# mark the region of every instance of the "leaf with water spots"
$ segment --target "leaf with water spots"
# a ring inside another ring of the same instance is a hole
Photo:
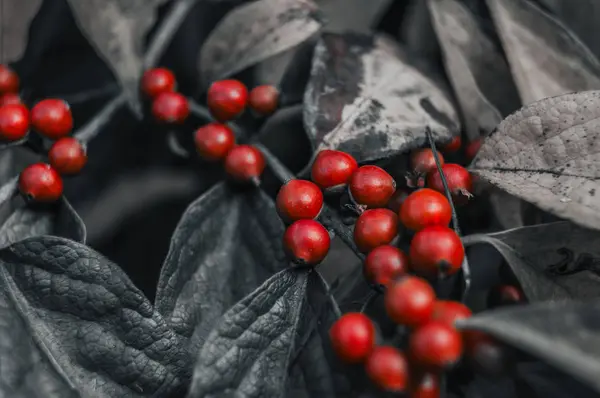
[[[304,125],[316,149],[336,149],[348,152],[355,156],[359,162],[371,161],[388,157],[422,145],[426,142],[426,129],[431,128],[436,141],[448,141],[459,132],[458,116],[445,92],[434,80],[422,73],[418,65],[394,42],[385,36],[347,33],[349,34],[324,34],[315,50],[310,80],[304,98]]]
[[[524,107],[505,119],[491,135],[486,138],[480,150],[470,166],[470,171],[494,185],[559,217],[567,219],[589,228],[600,229],[600,91],[588,91],[547,98]]]

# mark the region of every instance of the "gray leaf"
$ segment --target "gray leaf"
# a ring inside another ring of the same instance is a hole
[[[600,91],[588,91],[544,99],[524,107],[504,120],[492,134],[486,138],[480,150],[470,166],[472,172],[509,193],[535,205],[548,212],[590,228],[600,229],[600,196],[596,196],[600,189],[600,140],[597,135],[600,130]]]
[[[342,35],[327,34],[322,37],[315,50],[310,80],[304,98],[304,125],[317,150],[338,149],[352,154],[360,162],[382,159],[424,144],[426,140],[426,128],[431,128],[437,141],[446,141],[459,132],[458,117],[446,94],[429,78],[410,62],[405,53],[391,40],[386,37],[347,33]]]
[[[126,93],[131,107],[137,112],[141,112],[141,107],[139,103],[139,81],[142,72],[144,44],[145,36],[156,20],[156,8],[167,0],[67,0],[70,6],[80,29],[87,37],[98,53],[107,63],[119,81]]]
[[[526,352],[539,358],[576,379],[581,381],[595,390],[600,392],[600,360],[600,325],[598,321],[600,312],[600,300],[578,302],[570,301],[537,303],[525,306],[513,307],[481,313],[470,318],[457,322],[457,326],[464,329],[474,329],[483,331]],[[581,396],[574,393],[572,396]]]
[[[375,29],[377,24],[385,12],[392,2],[392,0],[369,0],[368,6],[365,6],[364,0],[316,0],[324,15],[327,31],[341,32],[350,31],[367,33]]]
[[[244,69],[292,48],[306,40],[318,32],[321,26],[317,6],[310,0],[260,0],[241,5],[231,11],[219,24],[207,39],[202,48],[199,58],[199,67],[203,84],[207,86],[214,81],[223,78],[228,77]]]
[[[87,247],[69,240],[52,237],[38,237],[25,240],[0,251],[0,396],[19,398],[114,397],[168,396],[181,390],[189,378],[189,357],[178,338],[143,295],[134,286],[121,269]]]
[[[488,187],[489,195],[489,201],[497,220],[504,229],[509,229],[521,227],[525,225],[523,215],[525,202],[502,190],[492,186]]]
[[[27,41],[31,22],[37,13],[43,0],[3,0],[0,9],[0,23],[2,36],[0,42],[0,63],[12,63],[18,61],[22,56],[27,45]]]
[[[600,89],[600,64],[591,52],[560,21],[541,9],[531,0],[487,0],[488,4],[505,50],[522,101],[527,104],[545,98],[575,91]]]
[[[479,25],[475,16],[458,0],[429,0],[427,3],[432,16],[432,21],[443,51],[446,70],[462,109],[467,134],[472,141],[492,131],[502,120],[502,115],[506,115],[516,110],[520,104],[517,92],[511,77],[509,69],[501,53],[493,42],[488,38]]]
[[[552,223],[523,227],[491,234],[476,234],[462,238],[466,247],[480,243],[489,243],[500,252],[515,274],[529,300],[534,301],[553,301],[574,298],[587,299],[600,297],[600,232],[581,228],[569,222],[562,221]]]
[[[283,225],[278,217],[272,200],[259,190],[245,193],[233,192],[225,183],[220,183],[204,194],[189,206],[182,218],[173,236],[170,249],[161,271],[156,298],[156,307],[178,334],[184,336],[188,342],[191,352],[198,352],[215,322],[234,304],[250,293],[274,273],[284,268],[287,264],[282,248]]]
[[[284,270],[272,277],[251,294],[235,305],[218,321],[198,356],[188,397],[255,397],[274,398],[284,396],[289,364],[292,354],[307,285],[307,271],[291,270]]]
[[[433,27],[429,10],[426,1],[418,0],[410,0],[400,24],[399,35],[401,41],[405,46],[407,51],[418,55],[433,62],[440,61],[440,46]]]

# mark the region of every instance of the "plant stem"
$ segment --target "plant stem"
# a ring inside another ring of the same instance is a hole
[[[209,110],[205,107],[195,102],[193,98],[188,98],[188,103],[190,111],[193,115],[199,118],[214,121],[214,119],[211,114]],[[233,122],[228,122],[227,125],[234,133],[238,141],[244,141],[248,138],[248,134],[246,132],[242,127],[237,124]]]
[[[428,126],[426,129],[426,133],[436,164],[444,189],[445,194],[449,202],[451,207],[453,228],[458,236],[461,237],[461,232],[455,207],[453,201],[451,192],[449,188],[448,183],[443,172],[440,160],[437,151],[435,142],[431,130]],[[461,268],[462,268],[463,280],[465,285],[462,294],[463,302],[466,298],[470,289],[471,281],[471,274],[467,256],[465,254]]]
[[[342,316],[342,312],[332,293],[328,283],[327,282],[324,278],[319,272],[315,270],[314,272],[316,273],[321,284],[327,296],[327,298],[329,302],[336,317],[336,318],[340,318]]]
[[[115,97],[102,108],[88,123],[73,134],[74,138],[78,139],[82,144],[87,145],[93,138],[99,134],[103,127],[107,125],[112,118],[112,117],[122,106],[127,100],[125,95],[122,91],[118,96]]]
[[[60,95],[56,95],[53,97],[61,98],[71,105],[85,102],[96,99],[105,97],[109,95],[113,95],[117,94],[120,90],[120,85],[112,83],[102,87],[88,90],[76,93]]]
[[[172,153],[182,158],[189,158],[190,154],[180,143],[177,138],[175,131],[169,131],[166,138],[167,142],[167,146],[168,146]]]

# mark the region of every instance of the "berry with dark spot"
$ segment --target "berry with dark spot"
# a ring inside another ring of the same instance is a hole
[[[451,275],[457,272],[461,267],[465,253],[460,237],[452,229],[442,226],[430,226],[419,231],[414,235],[410,245],[409,254],[411,265],[411,269],[417,273],[424,276],[433,277],[440,275]]]
[[[286,229],[283,240],[286,253],[292,261],[302,266],[314,266],[320,263],[326,256],[330,247],[330,239],[329,232],[319,222],[312,220],[298,220],[292,224]]]
[[[18,182],[18,187],[20,192],[27,200],[37,202],[54,202],[60,198],[63,192],[63,182],[61,177],[57,171],[48,164],[42,163],[36,163],[27,167],[21,171]]]

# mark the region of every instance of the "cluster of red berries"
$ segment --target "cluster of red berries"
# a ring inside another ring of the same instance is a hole
[[[479,138],[469,142],[465,145],[463,149],[465,155],[468,160],[472,160],[474,158],[481,147],[483,141]],[[455,136],[449,143],[445,145],[442,149],[445,153],[452,153],[456,152],[460,150],[462,146],[462,140],[460,136]]]
[[[39,102],[30,110],[22,102],[18,94],[19,86],[19,76],[6,65],[0,65],[0,139],[6,142],[14,142],[25,138],[29,132],[31,127],[41,136],[54,142],[48,152],[48,163],[38,163],[28,166],[20,173],[19,182],[19,190],[27,199],[39,202],[54,202],[62,195],[63,189],[62,175],[73,175],[81,171],[87,161],[87,157],[85,149],[79,141],[72,137],[67,137],[73,127],[73,119],[69,105],[61,99],[46,99]]]
[[[260,115],[268,115],[275,111],[278,105],[279,92],[274,86],[266,85],[256,87],[249,93],[247,87],[239,81],[230,79],[218,81],[212,84],[208,90],[207,99],[208,108],[215,121],[197,129],[194,136],[197,153],[205,160],[211,162],[224,161],[225,169],[229,176],[235,180],[244,182],[256,179],[261,175],[265,167],[265,160],[263,154],[255,147],[251,145],[236,145],[235,135],[229,126],[225,123],[239,117],[248,107]],[[142,89],[147,96],[152,99],[152,113],[157,120],[166,123],[182,123],[188,116],[190,111],[187,99],[181,94],[176,92],[176,82],[174,74],[166,68],[156,68],[146,71],[142,79]]]

